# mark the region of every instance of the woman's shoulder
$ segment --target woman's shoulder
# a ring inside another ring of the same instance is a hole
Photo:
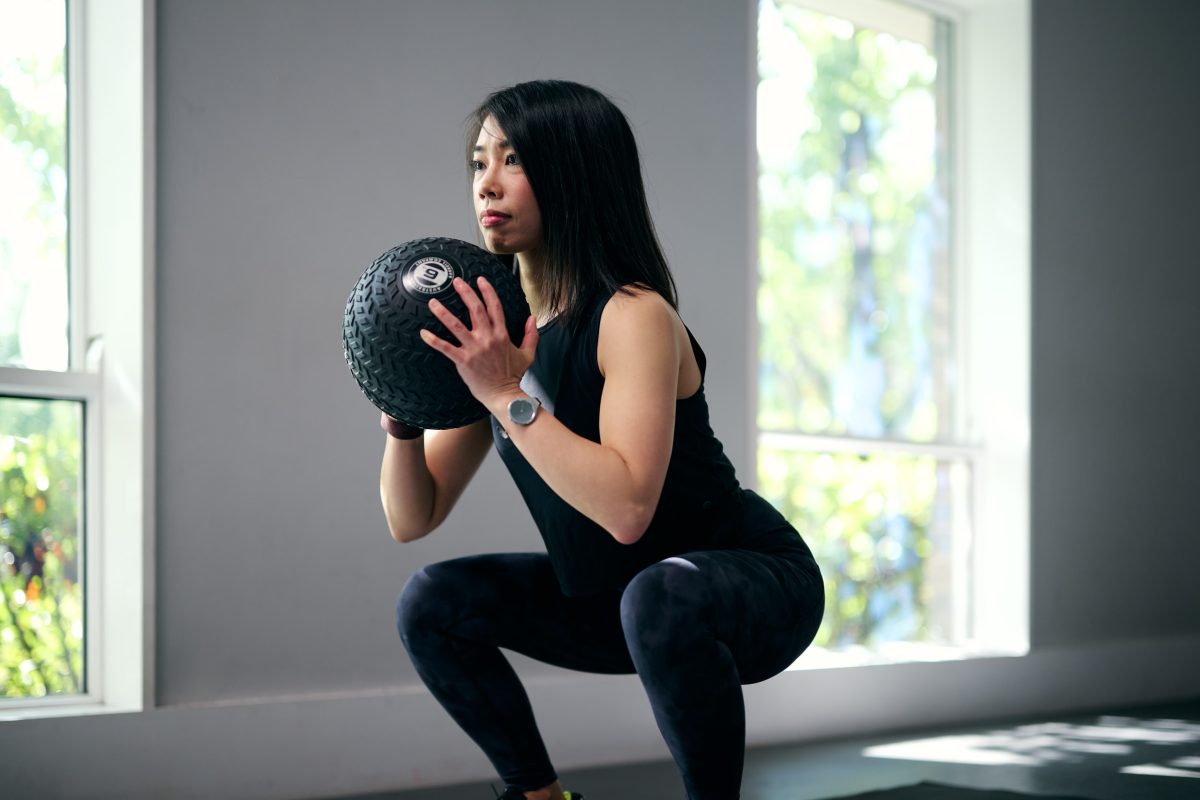
[[[625,284],[614,291],[604,304],[603,312],[607,314],[610,308],[616,309],[618,314],[631,314],[644,315],[665,314],[672,316],[677,316],[675,310],[664,296],[652,288],[639,284]]]
[[[600,310],[598,337],[598,362],[603,374],[605,360],[615,354],[641,353],[646,356],[652,351],[663,349],[672,352],[683,324],[676,311],[662,295],[650,288],[631,284],[620,288],[609,297]]]
[[[682,323],[676,310],[661,294],[651,288],[636,284],[630,284],[620,287],[599,307],[601,336],[603,336],[606,328],[611,331],[623,330],[629,327],[659,329],[673,328]]]

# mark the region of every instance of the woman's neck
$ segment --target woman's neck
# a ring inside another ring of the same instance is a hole
[[[516,256],[519,277],[522,288],[531,310],[539,326],[544,324],[556,314],[547,307],[543,294],[544,281],[543,270],[544,263],[539,254],[531,253],[521,253]]]

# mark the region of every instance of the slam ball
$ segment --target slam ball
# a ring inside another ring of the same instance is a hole
[[[487,409],[473,397],[450,359],[423,343],[418,333],[423,327],[456,346],[459,340],[428,310],[429,299],[436,298],[470,329],[469,311],[451,282],[458,276],[475,288],[478,276],[485,276],[500,297],[510,338],[519,347],[530,310],[516,275],[492,254],[472,244],[452,238],[432,237],[405,242],[385,252],[365,270],[347,299],[343,325],[344,356],[363,393],[376,406],[399,421],[431,430],[465,426],[487,416]]]

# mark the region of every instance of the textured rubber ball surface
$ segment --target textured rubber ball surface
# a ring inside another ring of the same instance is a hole
[[[376,406],[401,422],[429,429],[444,429],[464,426],[487,416],[487,409],[471,395],[452,361],[420,340],[419,332],[423,327],[456,346],[459,340],[428,310],[428,301],[435,297],[470,329],[469,311],[453,286],[453,278],[460,277],[476,288],[476,279],[482,275],[492,284],[503,306],[507,328],[514,345],[520,345],[530,311],[517,277],[492,254],[465,241],[432,236],[407,242],[388,250],[367,267],[347,299],[343,327],[344,356],[363,393]]]

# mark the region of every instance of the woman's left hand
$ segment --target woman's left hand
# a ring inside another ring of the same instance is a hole
[[[526,320],[524,336],[519,348],[513,346],[506,325],[502,304],[494,289],[484,277],[477,278],[478,295],[463,278],[454,278],[454,286],[470,313],[470,329],[435,298],[429,301],[429,309],[461,343],[457,347],[440,338],[427,329],[422,329],[419,334],[424,342],[454,362],[461,377],[474,397],[490,408],[494,399],[519,389],[520,380],[533,362],[538,339],[536,320],[532,315]]]

